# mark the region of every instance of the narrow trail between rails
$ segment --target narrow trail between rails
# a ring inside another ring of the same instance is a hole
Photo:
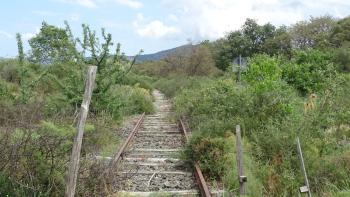
[[[175,122],[171,122],[169,118],[172,112],[170,110],[170,102],[156,89],[153,93],[155,99],[154,103],[156,111],[153,115],[145,115],[144,119],[135,135],[126,148],[123,153],[123,158],[118,167],[117,181],[116,190],[121,193],[133,196],[145,196],[154,195],[161,196],[165,195],[178,196],[198,196],[200,195],[196,179],[193,172],[193,168],[179,158],[180,154],[184,147],[186,140],[182,132]]]

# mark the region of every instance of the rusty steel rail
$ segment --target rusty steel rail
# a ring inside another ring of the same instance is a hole
[[[196,162],[194,165],[195,171],[194,173],[198,184],[199,186],[200,192],[202,197],[211,197],[211,194],[208,187],[201,170],[198,163]],[[186,141],[188,141],[188,134],[185,126],[182,120],[182,118],[179,118],[180,127],[184,134]]]
[[[125,140],[123,144],[120,148],[116,155],[115,155],[113,160],[112,160],[110,164],[110,168],[114,168],[117,163],[121,160],[122,156],[125,151],[125,150],[134,137],[143,121],[145,116],[145,113],[143,113],[140,118],[137,122],[132,131],[129,135],[127,139]]]

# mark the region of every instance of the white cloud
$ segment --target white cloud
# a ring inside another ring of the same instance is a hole
[[[86,7],[90,8],[94,8],[97,7],[97,6],[93,0],[56,0],[59,2],[65,3],[76,4]]]
[[[122,5],[127,6],[134,9],[138,9],[142,7],[143,5],[140,1],[132,0],[113,0],[117,3]]]
[[[145,18],[143,14],[139,12],[136,16],[136,20],[132,23],[135,29],[137,34],[142,37],[156,39],[164,37],[171,35],[177,34],[181,32],[179,28],[178,27],[165,25],[162,21],[158,20],[150,20],[149,18]]]
[[[15,36],[5,31],[0,30],[0,36],[3,36],[7,38],[12,38]]]
[[[179,22],[177,21],[179,20],[177,16],[173,14],[171,14],[167,17],[169,17],[169,19],[175,22]]]
[[[176,17],[169,16],[170,21],[176,23],[176,26],[184,31],[184,35],[196,40],[207,39],[215,39],[223,36],[230,31],[239,29],[247,18],[252,18],[257,20],[260,25],[269,22],[275,25],[292,24],[298,21],[308,19],[311,15],[316,16],[328,14],[335,15],[338,17],[345,17],[350,12],[350,1],[336,0],[319,0],[323,3],[316,3],[312,0],[253,0],[245,0],[243,1],[235,0],[162,0],[163,8]]]
[[[35,31],[36,32],[27,32],[22,34],[22,38],[24,41],[28,41],[29,40],[35,36],[40,32],[40,28],[38,26]]]
[[[145,18],[142,13],[137,13],[137,14],[136,18],[137,16],[137,21],[141,21],[145,20]]]
[[[23,40],[28,40],[32,38],[36,35],[36,33],[28,32],[24,33],[22,35]]]
[[[144,25],[136,30],[137,34],[141,36],[141,37],[152,38],[160,38],[169,35],[178,33],[181,31],[177,28],[172,26],[167,26],[163,24],[164,23],[158,20],[154,20],[149,23],[145,25]]]

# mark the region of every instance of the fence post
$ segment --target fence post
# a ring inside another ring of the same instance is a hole
[[[246,193],[245,186],[245,182],[247,182],[247,177],[243,175],[243,152],[241,142],[241,134],[240,125],[236,125],[236,153],[237,167],[239,184],[240,186],[239,191],[240,195],[245,195]]]
[[[300,143],[299,137],[297,137],[296,141],[297,145],[297,149],[300,161],[302,173],[303,173],[304,177],[305,186],[300,187],[299,189],[300,193],[307,193],[309,197],[311,197],[311,193],[308,179],[305,167],[303,156]]]
[[[96,66],[89,66],[85,82],[85,90],[83,100],[81,105],[80,116],[79,121],[77,127],[77,134],[74,140],[74,142],[71,156],[70,160],[70,164],[68,174],[68,179],[66,187],[65,196],[68,197],[74,197],[76,187],[76,183],[78,174],[79,166],[80,156],[82,141],[84,130],[86,119],[88,114],[91,97],[96,76],[96,72],[97,68]]]

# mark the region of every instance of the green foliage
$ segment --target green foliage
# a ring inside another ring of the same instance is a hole
[[[267,56],[268,55],[257,55],[248,60],[249,68],[246,74],[245,72],[244,78],[248,83],[252,84],[261,83],[269,81],[279,81],[281,77],[281,72],[282,72],[279,66],[279,62],[276,58]]]
[[[281,75],[273,71],[278,68],[277,60],[266,56],[253,57],[250,62],[253,66],[255,74],[251,76],[265,74],[263,80],[257,82],[253,77],[246,86],[237,85],[230,79],[209,81],[201,86],[191,87],[178,93],[175,99],[175,107],[177,114],[186,116],[195,135],[191,147],[192,152],[187,152],[193,160],[197,160],[208,169],[205,173],[210,179],[216,179],[225,175],[221,173],[224,165],[228,165],[227,169],[233,168],[235,164],[224,164],[211,160],[213,152],[218,152],[218,156],[213,158],[218,161],[223,161],[230,150],[219,151],[215,148],[204,149],[194,157],[196,147],[209,141],[219,147],[223,146],[223,141],[229,131],[233,131],[235,125],[240,124],[243,131],[243,136],[248,142],[245,147],[249,156],[246,160],[253,163],[248,170],[250,174],[249,179],[254,179],[262,185],[248,190],[259,196],[262,190],[266,196],[278,196],[282,194],[288,196],[297,195],[298,187],[303,184],[298,158],[295,147],[294,139],[298,136],[302,139],[302,145],[312,188],[314,193],[321,195],[333,190],[333,188],[347,188],[349,175],[348,166],[343,162],[334,163],[334,159],[342,162],[348,153],[346,147],[339,147],[338,143],[345,131],[334,132],[334,125],[345,125],[350,115],[346,110],[349,104],[349,98],[348,81],[348,77],[335,76],[333,83],[327,85],[332,89],[318,96],[315,110],[309,113],[303,113],[303,100],[292,87],[279,79]],[[225,183],[236,183],[234,178],[224,178]],[[311,62],[316,58],[311,56],[299,58]],[[271,65],[274,69],[261,69],[261,67]],[[206,147],[213,147],[207,143]],[[223,169],[225,173],[231,172]],[[325,129],[329,130],[327,135]],[[233,188],[238,188],[234,184]]]
[[[119,119],[125,116],[144,112],[148,113],[152,113],[154,109],[152,104],[153,99],[149,91],[145,89],[134,86],[114,85],[108,93],[106,97],[102,98],[104,100],[99,100],[99,102],[95,104],[95,110],[101,111],[104,110],[112,114],[114,118]]]
[[[139,87],[149,90],[153,90],[153,85],[152,85],[156,80],[156,78],[151,77],[143,75],[133,74],[135,73],[129,73],[129,74],[125,76],[125,77],[121,79],[120,84],[127,85],[136,85]]]
[[[66,162],[65,154],[69,151],[72,144],[71,139],[74,133],[74,128],[69,126],[59,126],[51,122],[43,121],[38,127],[32,130],[28,129],[17,129],[16,132],[10,133],[6,133],[2,130],[2,137],[8,138],[7,144],[2,144],[2,155],[7,159],[11,159],[12,165],[2,164],[2,169],[3,176],[8,177],[5,185],[0,186],[4,193],[10,194],[15,196],[22,195],[29,195],[58,196],[63,193],[65,184],[64,177],[64,173]],[[8,154],[6,151],[8,151],[6,147],[16,146],[19,143],[23,145],[14,150],[13,154],[20,155],[22,157],[12,158],[6,158]],[[21,181],[12,181],[19,179]],[[55,186],[55,190],[51,188]]]
[[[16,87],[12,84],[5,81],[0,78],[0,100],[7,100],[9,101],[14,99],[14,92],[16,91]]]
[[[188,151],[193,161],[198,161],[200,164],[202,172],[206,174],[211,178],[220,180],[223,174],[224,175],[227,170],[227,166],[233,166],[232,160],[228,154],[230,152],[234,152],[230,149],[234,148],[227,142],[230,142],[222,138],[215,138],[204,137],[200,138],[192,138],[190,147]]]
[[[240,55],[244,57],[250,57],[258,53],[266,53],[272,55],[280,54],[289,56],[292,46],[291,47],[290,37],[287,32],[286,27],[283,26],[277,29],[272,24],[268,23],[262,26],[258,25],[256,21],[251,19],[247,19],[241,29],[236,31],[230,32],[226,37],[215,42],[213,48],[216,65],[219,69],[226,70],[232,63],[234,59]]]
[[[331,56],[327,53],[315,50],[311,50],[307,52],[305,51],[297,51],[293,57],[292,61],[287,63],[282,66],[283,74],[283,79],[289,84],[293,86],[302,93],[306,94],[307,93],[318,92],[326,89],[327,87],[336,76],[336,71],[335,67],[330,60],[331,60]]]
[[[0,77],[4,80],[15,84],[19,84],[20,82],[20,68],[17,61],[15,60],[9,60],[5,61],[0,61]]]
[[[64,29],[43,23],[40,32],[29,41],[31,47],[30,62],[25,61],[21,37],[17,33],[18,60],[0,60],[0,154],[3,158],[0,164],[0,195],[27,196],[62,196],[64,191],[64,177],[75,131],[73,124],[84,92],[84,80],[87,64],[98,65],[98,71],[88,120],[83,141],[80,180],[78,194],[85,196],[101,195],[105,188],[100,176],[103,166],[99,163],[92,163],[89,159],[91,155],[111,156],[121,141],[114,131],[118,121],[127,116],[143,112],[153,113],[153,106],[150,91],[155,87],[174,99],[177,116],[184,115],[189,122],[194,136],[188,144],[186,154],[191,160],[199,162],[206,177],[211,180],[218,181],[235,194],[238,186],[235,159],[234,126],[240,124],[243,132],[245,173],[248,177],[248,196],[296,196],[298,189],[303,183],[294,141],[296,136],[300,137],[312,191],[317,196],[347,196],[350,183],[349,138],[350,78],[347,73],[349,65],[349,17],[339,20],[325,16],[298,23],[289,28],[283,26],[278,29],[271,24],[259,25],[254,20],[248,19],[240,30],[229,33],[226,37],[214,42],[205,41],[198,45],[189,45],[186,50],[170,55],[160,62],[147,62],[134,67],[135,59],[130,62],[121,51],[120,44],[116,45],[115,54],[111,54],[112,36],[101,29],[101,38],[87,25],[83,25],[83,39],[76,39],[66,21]],[[249,57],[248,69],[243,75],[243,83],[236,84],[229,72],[219,78],[213,78],[220,74],[213,64],[224,71],[238,55]],[[316,93],[312,109],[304,112],[304,103],[310,101],[300,96],[309,93]],[[304,50],[291,52],[295,48]],[[143,76],[139,73],[153,76]]]
[[[286,58],[290,58],[291,57],[292,49],[292,45],[291,40],[292,38],[288,31],[288,29],[286,26],[282,26],[278,28],[277,28],[275,32],[275,35],[272,37],[267,38],[263,46],[263,52],[268,54],[271,55],[282,55],[288,57]]]
[[[350,39],[349,34],[350,36],[350,18],[349,16],[337,21],[337,22],[334,28],[330,37],[331,43],[336,47],[340,47],[344,45],[349,45]]]
[[[38,63],[45,64],[51,64],[49,63],[64,61],[62,62],[73,61],[74,59],[74,52],[75,48],[70,41],[65,29],[60,28],[50,25],[45,22],[43,22],[39,33],[34,37],[29,40],[29,44],[32,50],[31,53],[31,61]]]
[[[338,70],[342,72],[350,72],[350,47],[346,46],[344,46],[340,48],[334,50],[333,59],[334,62],[339,65]]]
[[[16,36],[17,43],[18,49],[18,57],[20,64],[23,64],[24,58],[23,45],[22,41],[21,34],[17,33]]]
[[[128,116],[144,112],[153,113],[153,99],[150,93],[152,78],[137,75],[130,72],[134,63],[127,60],[124,54],[120,52],[120,45],[118,43],[115,56],[110,54],[110,49],[112,45],[111,35],[102,30],[103,43],[87,25],[83,26],[84,41],[81,42],[74,37],[67,22],[65,29],[55,27],[44,22],[39,33],[29,41],[31,49],[30,60],[25,62],[21,38],[17,35],[19,54],[19,60],[0,60],[0,154],[4,157],[0,164],[0,195],[21,196],[64,196],[65,175],[75,132],[75,124],[83,94],[87,64],[93,64],[98,66],[98,73],[90,107],[90,112],[88,117],[92,117],[87,123],[83,140],[79,178],[81,178],[77,193],[88,196],[104,193],[105,186],[101,180],[100,176],[104,166],[91,161],[91,155],[113,156],[119,145],[121,139],[115,132],[119,122]],[[82,51],[77,51],[77,44],[81,44]]]
[[[290,33],[292,37],[292,43],[295,49],[307,49],[314,48],[322,50],[326,47],[330,46],[329,36],[331,34],[335,24],[335,20],[332,16],[324,15],[326,16],[314,17],[310,17],[310,19],[306,21],[301,21],[291,26]]]
[[[181,76],[175,76],[171,78],[161,78],[154,83],[153,86],[157,89],[161,90],[167,97],[173,97],[179,93],[182,89],[192,87],[196,87],[206,83],[207,82],[211,80],[210,78],[206,77],[195,77],[183,76],[179,75]]]

